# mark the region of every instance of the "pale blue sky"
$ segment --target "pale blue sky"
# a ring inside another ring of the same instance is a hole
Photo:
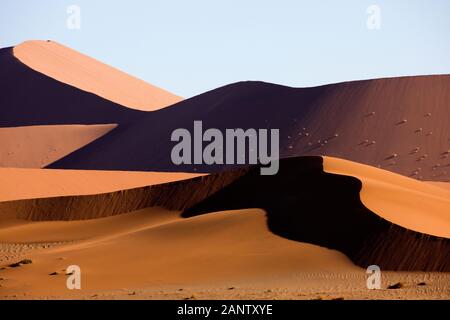
[[[0,0],[0,47],[11,46],[28,39],[52,39],[184,97],[189,97],[232,82],[243,80],[259,80],[294,86],[310,86],[342,81],[391,76],[450,73],[450,0],[363,0],[293,1],[239,0],[131,0],[125,1],[103,0]],[[66,7],[73,4],[81,7],[81,30],[69,30],[66,26]],[[365,10],[372,4],[380,5],[382,18],[380,30],[369,30],[366,25],[368,15]]]

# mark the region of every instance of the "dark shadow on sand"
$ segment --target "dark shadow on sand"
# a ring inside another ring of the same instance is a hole
[[[353,177],[324,173],[321,157],[286,158],[281,161],[279,173],[273,176],[261,176],[257,167],[251,168],[247,174],[210,197],[185,211],[182,215],[186,218],[215,211],[251,208],[261,208],[266,210],[268,227],[275,234],[292,240],[314,244],[341,251],[363,268],[375,263],[385,270],[419,270],[450,271],[450,263],[446,258],[449,254],[450,247],[448,239],[444,239],[428,236],[399,227],[383,219],[365,207],[360,200],[359,193],[362,186],[361,181]]]

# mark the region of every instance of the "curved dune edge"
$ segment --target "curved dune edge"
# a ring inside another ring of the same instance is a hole
[[[114,192],[135,188],[178,181],[201,176],[200,174],[182,173],[146,172],[79,170],[45,169],[15,168],[0,168],[0,202],[33,199],[48,198],[57,197],[57,199],[69,196],[83,196]]]
[[[8,195],[12,197],[25,197],[24,199],[0,201],[0,218],[11,219],[20,219],[36,221],[63,221],[97,219],[126,213],[150,207],[159,206],[174,210],[182,210],[195,204],[224,187],[241,176],[242,172],[232,172],[221,175],[207,175],[183,173],[158,173],[154,172],[142,173],[133,173],[146,186],[138,187],[136,180],[129,178],[134,176],[129,172],[117,172],[62,170],[48,170],[46,174],[42,175],[41,169],[37,169],[33,173],[47,178],[44,183],[48,186],[49,176],[56,175],[56,188],[50,189],[51,193],[62,189],[69,181],[73,181],[72,189],[64,191],[67,195],[51,196],[48,191],[46,196],[37,189],[31,190],[43,197],[39,198],[30,198],[30,189],[24,193],[20,193],[20,189],[15,190],[20,194]],[[124,183],[134,187],[101,193],[94,193],[94,188],[112,189],[118,187],[117,182],[114,178],[123,178]],[[24,179],[30,179],[30,175],[25,171]],[[13,175],[18,169],[11,169]],[[83,190],[87,184],[89,187]]]
[[[340,251],[345,254],[358,266],[378,265],[384,270],[449,271],[450,267],[448,257],[450,253],[449,239],[434,236],[411,230],[388,221],[367,208],[360,200],[361,180],[352,176],[324,172],[322,156],[281,159],[279,174],[272,176],[261,176],[258,166],[222,173],[202,176],[186,180],[101,194],[78,196],[69,196],[0,202],[0,216],[9,220],[19,219],[35,221],[65,221],[95,219],[123,214],[144,208],[158,206],[173,210],[183,210],[182,217],[190,218],[215,212],[253,208],[261,208],[267,212],[267,224],[271,232],[281,237],[303,243],[308,243]]]
[[[323,157],[323,163],[324,171],[329,173],[357,177],[362,183],[362,188],[360,192],[360,197],[363,204],[369,209],[381,217],[395,224],[411,230],[425,234],[446,238],[450,238],[450,191],[445,189],[370,166],[356,163],[346,160],[328,157]]]
[[[27,41],[13,48],[14,56],[23,63],[34,70],[59,81],[97,95],[104,98],[127,107],[139,110],[150,111],[160,109],[178,102],[182,100],[182,98],[127,74],[103,63],[64,46],[53,41],[34,41]]]
[[[256,81],[247,81],[230,84],[201,94],[144,117],[132,125],[123,128],[50,165],[51,168],[96,169],[151,171],[216,172],[235,169],[238,165],[222,164],[174,165],[170,157],[172,145],[160,143],[160,136],[169,136],[177,128],[187,128],[193,135],[193,121],[203,119],[203,130],[213,127],[225,132],[227,128],[266,128],[279,129],[280,139],[280,157],[328,155],[374,166],[420,180],[449,181],[450,177],[448,120],[450,116],[450,75],[438,75],[356,81],[309,88],[293,88]],[[128,154],[136,155],[131,159]]]
[[[101,137],[118,126],[115,124],[104,124],[100,125],[50,125],[0,128],[0,167],[31,168],[42,168],[59,159]]]
[[[120,288],[136,288],[166,286],[176,290],[188,286],[201,285],[205,287],[262,286],[285,285],[293,288],[303,281],[297,277],[301,271],[313,278],[318,274],[329,273],[326,279],[318,279],[312,283],[302,283],[307,287],[322,286],[334,273],[356,273],[361,279],[355,278],[356,286],[364,284],[364,271],[355,266],[342,253],[310,244],[295,242],[276,236],[268,230],[264,209],[255,209],[218,212],[183,220],[178,213],[160,208],[149,208],[140,211],[118,216],[95,220],[63,222],[39,222],[0,231],[0,239],[11,235],[16,242],[67,240],[78,240],[81,235],[85,240],[66,244],[43,250],[30,251],[25,257],[32,259],[33,264],[25,267],[5,269],[0,275],[9,280],[3,283],[2,294],[11,294],[25,292],[29,295],[69,295],[78,293],[66,289],[64,270],[68,265],[75,264],[81,266],[84,280],[81,294],[89,294],[90,290],[116,290]],[[332,283],[343,287],[348,286],[348,281],[344,278]],[[56,271],[60,274],[55,276],[48,275]]]

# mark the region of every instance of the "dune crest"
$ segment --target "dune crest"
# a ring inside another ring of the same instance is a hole
[[[57,80],[85,91],[93,93],[99,96],[124,106],[135,109],[146,111],[151,111],[166,107],[183,99],[164,90],[129,75],[105,64],[53,41],[27,41],[13,48],[14,55],[23,63],[35,70]]]
[[[159,137],[169,137],[176,128],[185,128],[193,134],[193,122],[202,120],[203,130],[217,127],[223,134],[227,128],[258,129],[280,129],[280,158],[299,156],[328,156],[341,158],[378,167],[419,180],[441,181],[445,182],[450,180],[449,146],[450,132],[449,127],[450,75],[436,75],[366,80],[340,83],[308,88],[294,88],[256,81],[239,82],[221,87],[144,116],[130,126],[117,129],[114,135],[109,135],[48,166],[52,168],[105,169],[112,170],[218,172],[239,167],[231,164],[203,165],[174,165],[170,158],[171,150],[175,144],[168,141],[162,145]],[[125,155],[132,154],[136,155],[131,159]],[[132,140],[133,144],[126,143]]]
[[[239,285],[263,286],[273,284],[291,285],[297,278],[298,272],[320,273],[331,272],[364,272],[352,264],[344,255],[336,251],[308,244],[291,241],[272,234],[267,227],[264,210],[258,209],[218,212],[183,220],[173,212],[158,208],[152,208],[136,213],[102,219],[102,226],[100,230],[95,228],[100,224],[94,221],[68,222],[64,230],[68,235],[65,239],[77,239],[73,234],[86,236],[85,240],[48,249],[42,252],[36,251],[28,256],[34,261],[30,268],[12,269],[2,273],[4,277],[18,279],[3,290],[6,294],[23,291],[23,285],[28,284],[27,293],[34,296],[46,294],[67,296],[73,293],[65,289],[64,277],[53,277],[48,275],[53,271],[58,271],[70,264],[82,265],[83,275],[86,279],[84,290],[111,290],[127,287],[137,287],[146,284],[148,288],[157,288],[160,283],[176,288],[201,284],[207,287]],[[14,231],[16,242],[36,239],[48,241],[63,239],[60,232],[56,236],[46,232],[58,227],[63,222],[39,222],[0,231],[0,239]],[[64,256],[64,260],[57,259]]]
[[[79,170],[59,170],[20,168],[0,168],[0,202],[29,199],[34,199],[55,197],[74,196],[91,195],[104,193],[171,182],[188,179],[200,176],[199,174],[181,173],[141,172],[111,171]]]
[[[182,210],[184,219],[219,211],[260,208],[266,211],[268,227],[275,234],[287,239],[314,244],[341,251],[358,265],[377,264],[388,270],[446,271],[450,269],[447,257],[450,248],[448,236],[449,210],[448,191],[383,170],[370,167],[337,159],[314,157],[281,159],[279,174],[272,176],[261,176],[257,166],[155,185],[99,194],[64,196],[1,202],[0,213],[5,217],[35,221],[64,221],[92,219],[117,215],[158,205],[171,210]],[[377,202],[399,197],[398,203],[388,201],[381,205]],[[407,199],[416,199],[420,195],[420,206]],[[410,213],[418,223],[413,224],[409,221]]]
[[[356,163],[346,160],[328,157],[323,157],[323,164],[325,172],[336,174],[357,177],[362,183],[362,187],[359,194],[362,202],[366,207],[383,218],[402,227],[422,233],[439,237],[450,238],[450,191],[443,188],[409,178],[393,173],[366,165]]]

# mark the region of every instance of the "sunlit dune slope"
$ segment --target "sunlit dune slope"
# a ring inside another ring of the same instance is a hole
[[[2,48],[0,52],[0,85],[1,89],[0,94],[0,127],[13,127],[37,125],[59,125],[90,124],[94,125],[103,124],[124,124],[132,122],[141,117],[145,112],[128,108],[96,95],[56,80],[42,73],[37,72],[21,62],[13,54],[13,48]]]
[[[369,209],[394,224],[402,226],[408,229],[427,234],[441,237],[450,238],[450,190],[442,189],[436,186],[399,175],[366,165],[357,164],[353,162],[336,158],[324,157],[324,171],[329,173],[357,177],[362,183],[362,188],[360,192],[360,198],[363,204]]]
[[[122,214],[152,206],[159,206],[174,210],[182,210],[184,219],[219,211],[260,208],[266,211],[268,230],[281,237],[300,242],[309,243],[341,251],[358,265],[377,264],[388,270],[414,270],[443,271],[450,270],[448,257],[450,250],[448,235],[450,199],[446,190],[383,170],[328,157],[302,157],[281,160],[279,174],[272,176],[261,176],[258,166],[180,181],[114,192],[84,196],[72,196],[0,202],[0,213],[5,217],[39,221],[92,219]]]
[[[157,288],[160,283],[176,289],[194,285],[212,286],[239,286],[244,285],[267,286],[272,283],[289,285],[295,279],[299,272],[359,272],[357,268],[341,253],[312,245],[288,240],[272,234],[267,228],[265,212],[259,209],[251,209],[228,212],[219,212],[184,220],[165,210],[154,208],[140,212],[102,219],[101,231],[94,231],[95,221],[66,222],[67,239],[78,239],[77,234],[87,236],[85,241],[64,245],[27,255],[32,259],[33,264],[18,268],[8,269],[1,274],[12,281],[4,282],[3,292],[26,292],[30,295],[56,294],[69,295],[74,293],[66,289],[66,277],[63,272],[68,265],[75,264],[82,268],[83,282],[83,290],[112,290],[120,288]],[[32,239],[31,232],[41,240],[65,239],[63,235],[56,236],[45,232],[58,229],[61,222],[40,222],[33,225],[28,225],[12,228],[18,234],[12,237],[17,241]],[[0,231],[0,238],[9,233]],[[54,271],[60,274],[50,276]],[[70,230],[78,230],[71,234]],[[159,217],[152,220],[151,216]]]
[[[62,45],[54,41],[27,41],[14,48],[14,56],[27,66],[54,79],[82,90],[92,93],[121,105],[131,108],[147,111],[156,110],[183,100],[181,98],[164,90],[129,75],[103,63]]]
[[[81,147],[104,135],[116,127],[115,123],[110,125],[64,125],[15,127],[0,128],[0,167],[33,168],[41,168],[63,157]]]
[[[23,168],[0,168],[0,201],[9,201],[23,199],[30,199],[69,196],[89,195],[110,192],[139,187],[165,183],[192,178],[200,175],[196,174],[147,172],[102,171],[66,170],[33,169]]]
[[[438,182],[428,182],[431,184],[435,186],[449,190],[450,190],[450,183]]]

